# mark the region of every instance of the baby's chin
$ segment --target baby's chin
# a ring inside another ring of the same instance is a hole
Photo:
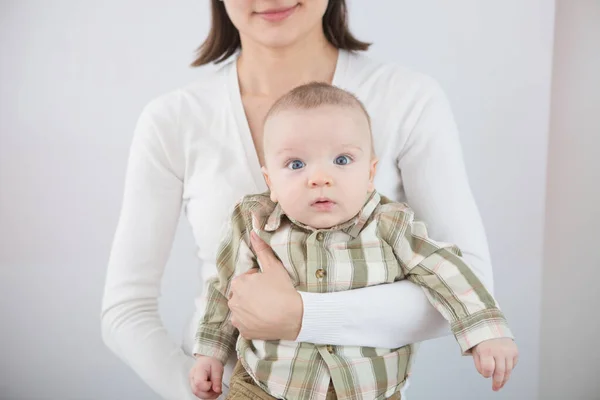
[[[342,216],[338,216],[329,214],[323,214],[325,215],[310,216],[304,221],[301,219],[295,219],[303,224],[311,227],[314,229],[329,229],[342,224],[346,222],[352,218],[346,218]]]

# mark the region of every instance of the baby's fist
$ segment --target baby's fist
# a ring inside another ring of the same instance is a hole
[[[481,375],[487,378],[493,376],[493,382],[492,389],[496,391],[500,390],[509,379],[512,371],[516,365],[518,360],[518,350],[514,341],[508,338],[495,339],[487,340],[480,343],[473,348],[472,353],[476,368]]]
[[[201,399],[215,399],[220,395],[222,390],[221,387],[223,372],[223,364],[215,358],[203,356],[198,356],[195,364],[191,370],[189,376],[191,389],[195,396],[199,397]]]

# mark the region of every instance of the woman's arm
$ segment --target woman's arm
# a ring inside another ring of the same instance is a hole
[[[127,364],[155,391],[164,398],[172,400],[195,399],[190,390],[187,377],[194,360],[185,355],[179,346],[172,341],[162,323],[158,310],[158,300],[163,272],[171,247],[180,214],[182,194],[182,162],[174,128],[178,123],[171,118],[173,114],[166,104],[153,102],[143,112],[138,122],[130,151],[121,213],[113,243],[109,262],[102,307],[102,335],[107,346]]]
[[[304,308],[301,331],[296,340],[315,343],[325,343],[339,345],[393,348],[451,334],[448,322],[431,305],[420,287],[408,281],[400,281],[393,283],[346,291],[322,294],[301,292]]]
[[[245,288],[248,300],[240,305],[239,314],[246,313],[254,317],[245,320],[247,331],[252,332],[249,339],[262,339],[297,325],[296,319],[301,319],[301,330],[296,340],[306,342],[393,348],[450,334],[449,325],[429,302],[421,288],[407,281],[328,294],[302,293],[303,313],[286,313],[281,307],[290,307],[294,296],[271,292],[266,284],[261,291]],[[493,288],[492,273],[484,229],[468,183],[455,122],[444,94],[434,82],[424,77],[424,93],[415,111],[419,116],[400,152],[397,160],[408,202],[421,220],[425,221],[433,239],[457,244],[476,274],[491,292]],[[262,297],[269,298],[270,306],[266,311],[255,305],[263,303]],[[283,316],[277,325],[267,314]]]

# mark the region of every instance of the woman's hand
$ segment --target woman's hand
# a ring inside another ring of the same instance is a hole
[[[295,289],[287,272],[270,247],[252,231],[251,236],[251,243],[254,250],[262,267],[262,273],[255,270],[237,277],[232,281],[230,298],[228,304],[232,314],[231,322],[245,339],[270,340],[295,340],[300,332],[303,314],[303,305],[301,296]]]

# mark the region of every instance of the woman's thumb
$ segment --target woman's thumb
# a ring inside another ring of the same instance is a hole
[[[265,242],[253,231],[252,231],[250,236],[252,247],[256,255],[261,266],[263,272],[270,269],[275,264],[279,262],[269,245]]]

